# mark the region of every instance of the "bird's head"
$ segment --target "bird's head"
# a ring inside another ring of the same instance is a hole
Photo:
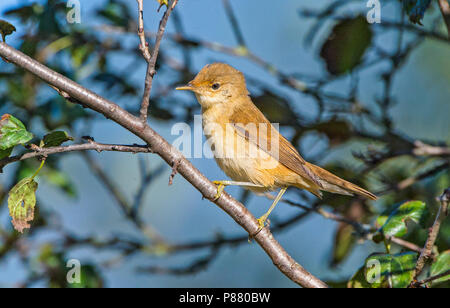
[[[205,66],[197,75],[194,79],[184,86],[177,87],[176,90],[186,90],[194,92],[199,102],[204,108],[208,108],[215,104],[230,104],[237,98],[242,95],[246,96],[249,94],[246,87],[245,79],[242,73],[229,65],[222,63],[214,63]]]

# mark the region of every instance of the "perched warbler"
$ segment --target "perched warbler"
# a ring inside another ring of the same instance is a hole
[[[212,148],[215,159],[219,166],[233,181],[213,181],[218,187],[216,198],[219,198],[225,186],[232,185],[243,186],[255,192],[262,192],[280,189],[269,210],[257,220],[262,230],[268,217],[288,187],[292,186],[309,191],[320,198],[323,191],[345,195],[357,194],[375,200],[376,196],[368,191],[337,176],[320,167],[305,161],[291,143],[280,134],[252,102],[247,89],[245,79],[241,72],[224,63],[214,63],[205,66],[191,82],[184,86],[177,87],[176,90],[187,90],[193,92],[202,108],[203,130]]]

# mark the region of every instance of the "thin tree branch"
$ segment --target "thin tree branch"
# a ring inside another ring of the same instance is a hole
[[[179,0],[172,0],[169,4],[160,22],[153,51],[151,57],[148,62],[145,81],[145,85],[144,92],[141,104],[140,114],[140,118],[143,123],[147,122],[149,104],[150,102],[150,95],[152,87],[153,78],[156,73],[156,63],[158,56],[161,42],[164,34],[168,19],[171,13],[177,4]]]
[[[422,285],[433,281],[446,276],[449,275],[450,275],[450,270],[448,270],[444,272],[443,273],[432,276],[417,282],[417,285]]]
[[[144,28],[144,21],[143,4],[143,0],[137,0],[138,6],[138,36],[140,40],[140,43],[139,48],[141,51],[145,60],[150,63],[151,55],[149,49],[149,45],[147,41],[146,40]]]
[[[57,88],[65,92],[88,108],[98,112],[111,119],[146,142],[150,148],[170,165],[178,161],[178,173],[188,181],[207,199],[213,200],[218,188],[210,181],[183,156],[181,152],[176,149],[144,122],[126,111],[116,104],[98,95],[36,61],[5,43],[0,42],[0,55]],[[243,204],[234,199],[228,193],[223,193],[221,197],[214,202],[231,217],[254,238],[272,260],[276,267],[290,279],[303,287],[322,288],[328,287],[325,283],[307,271],[293,259],[275,239],[267,227],[258,232],[259,225],[256,219]]]
[[[430,228],[427,240],[423,249],[417,261],[415,266],[413,280],[410,286],[415,287],[417,284],[417,279],[422,272],[427,260],[428,260],[431,255],[433,247],[438,235],[441,224],[447,215],[448,205],[450,201],[450,188],[447,188],[441,196],[439,197],[440,205],[439,209],[432,227]]]
[[[421,253],[423,250],[422,248],[415,244],[400,238],[396,237],[388,237],[387,240],[391,242],[415,252]]]
[[[414,144],[415,148],[412,151],[414,155],[419,156],[450,156],[450,147],[442,147],[429,145],[424,143],[420,141],[415,141]]]
[[[319,206],[313,207],[309,207],[287,199],[283,199],[280,201],[288,204],[292,206],[298,207],[308,212],[312,212],[320,215],[327,219],[330,219],[339,222],[347,224],[353,227],[359,237],[365,238],[369,238],[373,234],[370,226],[365,225],[359,222],[346,217],[340,214],[327,211],[323,209]],[[398,245],[410,250],[421,253],[422,252],[422,248],[413,243],[407,241],[403,239],[395,237],[390,237],[387,239]],[[273,199],[273,196],[268,194],[267,196],[271,199]]]
[[[79,151],[88,151],[93,150],[98,152],[107,151],[125,152],[136,153],[152,153],[148,146],[142,145],[128,145],[108,144],[104,144],[96,142],[91,139],[88,143],[71,145],[65,146],[59,146],[44,148],[40,148],[36,146],[32,147],[33,152],[29,152],[22,154],[5,158],[0,160],[0,170],[6,165],[11,163],[28,159],[36,157],[43,157],[54,154],[61,153]]]

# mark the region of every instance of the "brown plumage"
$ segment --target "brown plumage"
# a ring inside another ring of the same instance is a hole
[[[187,85],[176,89],[193,91],[202,108],[204,132],[213,148],[216,161],[221,168],[233,181],[248,182],[258,186],[247,187],[255,191],[264,191],[293,186],[307,190],[319,197],[323,191],[347,195],[358,194],[374,200],[376,196],[368,191],[338,177],[322,168],[305,161],[291,143],[282,136],[270,123],[250,99],[243,74],[229,65],[221,63],[214,63],[204,67],[195,78]],[[264,133],[261,127],[267,128]]]

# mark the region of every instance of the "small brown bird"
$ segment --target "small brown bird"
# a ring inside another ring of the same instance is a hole
[[[309,191],[320,198],[323,191],[346,195],[358,194],[374,200],[377,198],[374,194],[336,176],[320,167],[305,161],[291,143],[280,134],[253,103],[250,99],[243,74],[229,65],[222,63],[214,63],[204,67],[193,80],[186,85],[175,89],[180,90],[188,90],[193,92],[202,108],[203,130],[212,148],[216,161],[220,168],[234,181],[213,181],[218,187],[216,198],[219,198],[225,186],[232,185],[239,185],[256,192],[261,192],[281,189],[268,211],[258,219],[260,228],[264,227],[265,221],[288,187],[292,186]]]

